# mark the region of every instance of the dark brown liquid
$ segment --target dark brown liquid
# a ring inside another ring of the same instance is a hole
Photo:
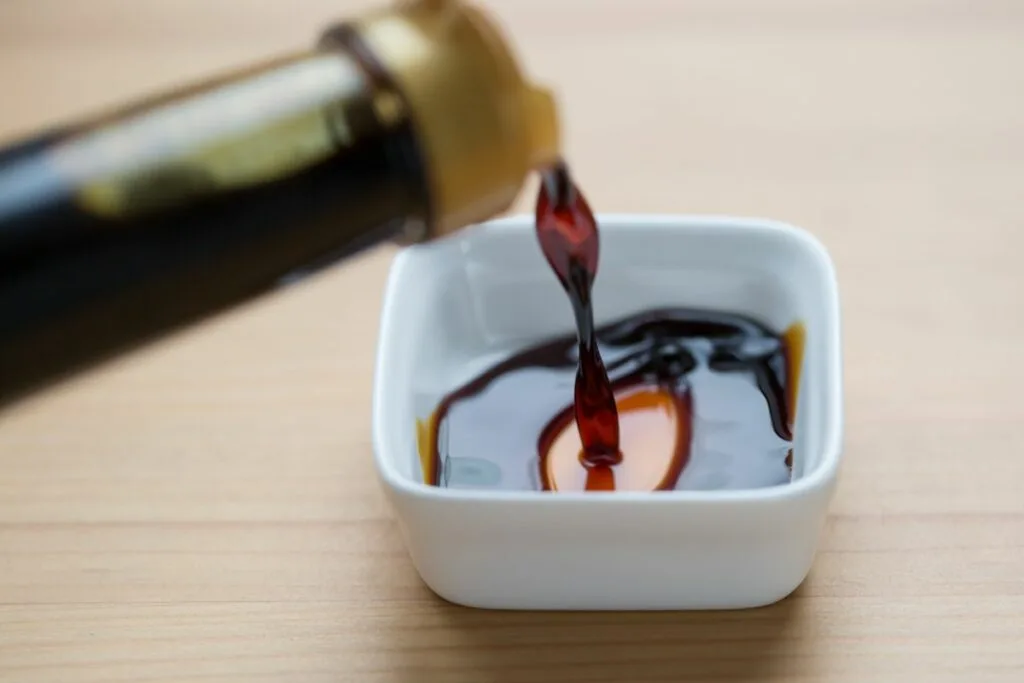
[[[599,260],[599,235],[595,218],[585,198],[573,182],[566,167],[561,164],[545,172],[538,196],[535,221],[537,237],[546,258],[569,297],[576,321],[579,358],[574,393],[575,424],[582,444],[581,459],[589,471],[587,489],[614,490],[614,476],[611,468],[621,462],[622,455],[619,449],[619,421],[614,393],[601,357],[595,334],[591,291]]]
[[[597,331],[594,324],[592,289],[599,263],[599,231],[594,215],[563,164],[545,172],[536,205],[536,235],[545,257],[569,298],[576,322],[576,337],[567,336],[518,353],[445,397],[427,426],[420,426],[420,447],[426,482],[441,486],[485,488],[600,491],[627,490],[655,491],[682,488],[754,488],[786,483],[792,471],[792,419],[795,402],[796,375],[803,343],[802,327],[793,327],[783,339],[749,319],[726,314],[680,309],[643,312]],[[575,370],[572,400],[568,401],[568,374]],[[600,349],[611,358],[607,368]]]
[[[803,345],[803,328],[796,325],[780,337],[750,319],[724,313],[685,309],[645,311],[594,330],[617,405],[621,460],[613,466],[587,467],[580,456],[582,438],[573,425],[575,413],[573,390],[581,351],[576,335],[566,335],[515,353],[444,397],[420,436],[426,483],[461,488],[520,490],[697,490],[755,488],[784,484],[790,480],[792,428],[799,366]]]

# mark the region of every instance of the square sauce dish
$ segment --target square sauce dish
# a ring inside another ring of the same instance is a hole
[[[590,490],[572,415],[576,354],[573,310],[539,248],[531,216],[495,220],[439,242],[405,248],[394,259],[385,291],[375,371],[372,432],[376,468],[417,572],[434,592],[453,603],[491,609],[630,610],[735,609],[768,605],[792,593],[809,573],[837,479],[842,449],[842,376],[839,297],[834,266],[823,245],[799,228],[768,220],[722,217],[600,214],[600,262],[592,293],[599,348],[614,385],[621,433],[622,462],[614,468],[615,490]],[[672,388],[658,378],[671,371]]]

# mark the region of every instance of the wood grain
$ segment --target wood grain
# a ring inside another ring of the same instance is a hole
[[[759,215],[791,221],[817,233],[837,260],[843,302],[846,379],[846,463],[814,571],[796,595],[773,607],[747,612],[695,614],[583,614],[493,613],[455,608],[431,596],[411,567],[371,469],[369,399],[380,294],[393,249],[382,249],[92,372],[0,413],[0,681],[106,681],[498,682],[667,681],[1021,681],[1024,664],[1024,405],[1020,399],[1024,228],[1024,5],[1013,1],[667,0],[511,0],[487,3],[502,17],[530,68],[556,85],[565,108],[569,156],[598,211],[665,211]],[[323,23],[370,3],[320,0],[299,3],[126,0],[5,0],[0,6],[0,136],[6,139],[118,101],[309,42]]]

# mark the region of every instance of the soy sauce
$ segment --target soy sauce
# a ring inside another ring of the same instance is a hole
[[[792,434],[798,370],[803,351],[803,328],[797,324],[779,336],[753,319],[724,312],[675,308],[644,311],[597,329],[594,322],[592,288],[599,267],[599,231],[592,210],[563,163],[545,171],[536,206],[536,235],[545,258],[569,298],[577,331],[520,351],[445,396],[427,424],[420,424],[420,446],[425,482],[438,486],[505,490],[585,491],[757,488],[788,483],[792,470]]]
[[[616,491],[752,489],[790,482],[794,409],[803,332],[799,325],[778,336],[752,319],[721,312],[677,308],[646,310],[595,329],[618,409],[621,462],[610,467]],[[595,478],[580,456],[581,440],[576,432],[573,390],[580,356],[577,336],[568,333],[514,353],[444,396],[429,421],[421,426],[421,452],[426,483],[456,489],[582,491]]]
[[[596,221],[587,201],[572,180],[563,162],[545,172],[537,200],[535,224],[538,239],[546,259],[569,297],[576,323],[579,359],[574,392],[574,410],[575,424],[582,442],[581,461],[588,470],[587,489],[611,490],[615,487],[612,467],[621,463],[622,455],[619,449],[619,421],[613,389],[599,351],[594,328],[591,286],[597,274],[599,255],[599,236]],[[545,438],[554,439],[553,434],[547,434]]]

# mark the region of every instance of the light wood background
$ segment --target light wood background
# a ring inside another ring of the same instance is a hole
[[[382,284],[394,250],[385,248],[91,373],[0,413],[0,679],[6,682],[153,681],[424,682],[611,681],[1024,681],[1024,346],[1024,6],[1021,2],[892,0],[664,0],[508,0],[493,3],[531,70],[557,85],[564,107],[570,157],[597,210],[752,214],[792,221],[818,234],[836,258],[843,302],[846,381],[846,461],[814,571],[797,594],[775,606],[750,612],[691,614],[492,613],[451,607],[430,594],[417,579],[372,473],[369,430],[371,369]],[[368,3],[177,0],[3,0],[0,4],[0,137],[8,138],[140,94],[310,42],[322,24]]]

